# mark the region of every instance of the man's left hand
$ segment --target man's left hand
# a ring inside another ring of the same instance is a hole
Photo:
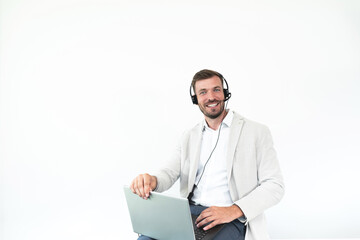
[[[237,218],[238,218],[244,215],[242,211],[236,204],[233,205],[229,207],[219,207],[213,206],[203,210],[196,220],[195,223],[196,223],[198,228],[199,228],[207,224],[209,224],[207,226],[202,229],[206,230],[210,229],[213,227],[217,225],[230,222]]]

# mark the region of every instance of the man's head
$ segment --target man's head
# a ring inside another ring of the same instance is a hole
[[[191,86],[195,94],[191,97],[194,104],[198,104],[200,109],[206,117],[213,119],[217,118],[223,113],[224,109],[224,102],[230,98],[230,94],[227,89],[224,89],[223,82],[226,81],[221,74],[215,71],[211,70],[204,69],[196,73],[193,78]]]

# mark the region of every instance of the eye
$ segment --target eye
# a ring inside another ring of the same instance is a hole
[[[220,88],[217,88],[213,91],[217,92],[220,92]]]
[[[199,95],[203,95],[207,92],[205,91],[201,91],[200,90]]]

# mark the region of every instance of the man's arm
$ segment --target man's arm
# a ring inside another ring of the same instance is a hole
[[[235,202],[243,211],[248,221],[250,221],[254,218],[263,213],[264,211],[278,203],[284,195],[284,182],[276,152],[274,148],[271,134],[268,128],[266,126],[262,131],[256,145],[257,149],[256,154],[257,168],[258,186],[255,188],[245,196]]]
[[[161,192],[166,190],[170,188],[173,184],[180,176],[180,154],[181,150],[180,145],[180,141],[174,151],[172,158],[168,161],[166,161],[162,168],[158,171],[152,175],[146,173],[138,175],[131,183],[130,188],[132,191],[134,193],[145,199],[149,198],[150,191],[156,191]]]
[[[150,196],[150,191],[152,191],[156,188],[157,184],[157,178],[154,176],[153,176],[146,173],[145,174],[141,174],[136,177],[132,182],[130,186],[130,188],[132,191],[134,193],[140,196],[141,198],[146,199]]]

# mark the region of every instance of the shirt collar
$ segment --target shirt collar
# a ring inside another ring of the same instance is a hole
[[[224,126],[226,127],[230,127],[233,119],[233,111],[229,110],[231,109],[226,109],[227,113],[226,117],[223,119],[222,124],[224,128]],[[208,130],[212,129],[210,128],[209,128],[207,123],[205,119],[204,120],[203,126],[203,131]]]
[[[227,109],[227,114],[225,118],[224,119],[222,124],[227,125],[225,126],[230,127],[233,119],[233,111],[232,111],[229,109]]]

